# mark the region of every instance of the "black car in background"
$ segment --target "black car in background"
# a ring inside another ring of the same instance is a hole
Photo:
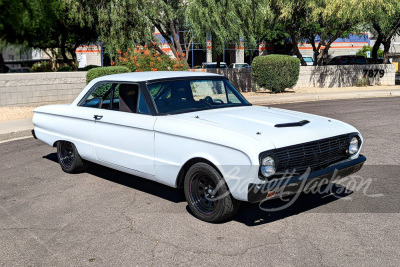
[[[369,64],[364,56],[352,55],[346,55],[344,56],[339,56],[333,57],[329,63],[326,65],[362,65]]]

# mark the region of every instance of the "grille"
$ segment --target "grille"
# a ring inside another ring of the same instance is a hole
[[[276,158],[278,159],[277,174],[282,174],[286,171],[298,173],[302,174],[310,167],[312,171],[323,169],[331,164],[345,159],[349,157],[346,152],[349,145],[349,135],[341,135],[334,137],[320,140],[302,144],[278,149],[274,151]]]

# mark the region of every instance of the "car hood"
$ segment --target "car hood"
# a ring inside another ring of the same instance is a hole
[[[262,143],[272,143],[275,148],[283,147],[321,139],[357,131],[355,128],[345,123],[332,119],[315,115],[275,108],[256,106],[246,106],[244,107],[223,108],[173,115],[180,119],[200,123],[241,133],[256,139]],[[302,126],[286,127],[276,127],[277,124],[293,123],[303,121],[304,119],[310,122]]]

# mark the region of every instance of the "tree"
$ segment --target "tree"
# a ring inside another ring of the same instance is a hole
[[[313,49],[315,60],[315,64],[322,65],[323,61],[328,55],[329,50],[333,42],[339,38],[343,38],[348,37],[350,33],[358,31],[357,26],[360,20],[358,16],[347,16],[340,12],[343,9],[347,8],[346,5],[337,5],[339,0],[271,0],[270,3],[273,8],[275,16],[286,26],[286,30],[290,36],[294,53],[300,60],[302,65],[307,65],[302,56],[299,49],[299,43],[305,42],[310,43]],[[353,0],[340,0],[342,2],[351,1]]]
[[[32,14],[31,10],[26,6],[29,6],[26,0],[17,1],[11,0],[2,0],[0,3],[0,10],[3,10],[0,13],[0,73],[6,72],[6,68],[2,54],[3,49],[9,44],[23,44],[25,40],[24,36],[27,31]]]
[[[73,64],[77,64],[76,49],[82,44],[96,41],[97,37],[93,28],[86,25],[80,25],[71,19],[71,11],[65,0],[33,0],[29,1],[23,0],[19,1],[5,0],[0,3],[0,8],[5,11],[1,13],[1,22],[0,27],[1,39],[0,41],[3,45],[8,44],[17,44],[29,47],[42,49],[52,60],[55,69],[59,49],[65,63],[71,63],[71,59],[68,58],[67,54],[71,54]],[[0,61],[0,69],[4,63],[1,56]]]
[[[372,57],[375,62],[377,61],[377,53],[380,46],[382,43],[384,46],[384,63],[388,63],[388,54],[393,36],[397,33],[400,33],[399,29],[400,27],[400,1],[396,0],[373,0],[375,1],[367,0],[331,0],[329,7],[324,11],[325,17],[336,13],[339,16],[343,18],[356,18],[361,23],[363,23],[365,28],[373,33],[378,37],[372,51]]]
[[[212,42],[213,57],[217,59],[217,67],[219,67],[224,47],[232,43],[238,43],[242,42],[247,46],[255,46],[260,36],[264,35],[264,23],[265,19],[270,17],[270,13],[268,1],[260,0],[192,0],[188,6],[187,15],[187,20],[194,33],[194,37],[198,40],[204,43],[210,38]]]
[[[30,30],[26,37],[28,45],[31,47],[42,49],[53,61],[53,68],[56,68],[56,61],[59,53],[61,54],[64,63],[77,65],[76,49],[83,44],[91,43],[97,41],[97,36],[94,27],[86,23],[84,24],[77,23],[72,17],[72,12],[66,1],[54,0],[37,0],[31,2],[34,14],[40,14],[38,21],[32,25]],[[68,56],[68,53],[71,57],[71,60]]]
[[[370,52],[372,54],[373,47],[367,46],[363,46],[363,48],[358,51],[357,51],[356,55],[358,55],[362,56],[367,57],[367,52]],[[383,57],[383,50],[379,49],[378,48],[377,55],[379,57]]]
[[[383,63],[387,64],[389,59],[388,56],[392,40],[395,34],[400,34],[400,1],[393,1],[389,0],[385,5],[375,7],[375,12],[373,12],[371,21],[372,27],[371,31],[377,36],[377,38],[372,50],[372,58],[375,63],[377,63],[379,48],[382,44],[384,46],[383,55]]]
[[[184,15],[189,1],[181,0],[144,0],[140,1],[136,0],[67,0],[74,11],[74,19],[84,25],[84,24],[95,25],[100,40],[106,44],[108,51],[114,53],[118,49],[124,50],[137,44],[147,44],[152,46],[162,54],[166,54],[160,45],[160,40],[154,36],[154,29],[158,30],[164,40],[166,40],[171,51],[176,58],[182,60],[187,64],[188,55],[188,51],[191,44],[191,31],[185,31],[184,35],[179,35],[180,30],[184,28],[185,22]]]

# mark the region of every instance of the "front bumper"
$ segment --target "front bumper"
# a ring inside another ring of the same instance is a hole
[[[347,176],[360,170],[366,160],[366,156],[360,155],[357,159],[351,160],[336,164],[327,168],[306,174],[286,178],[274,179],[264,184],[256,184],[250,183],[248,186],[248,202],[255,203],[268,199],[278,198],[277,197],[295,194],[306,189],[308,189],[326,184],[334,180]]]

